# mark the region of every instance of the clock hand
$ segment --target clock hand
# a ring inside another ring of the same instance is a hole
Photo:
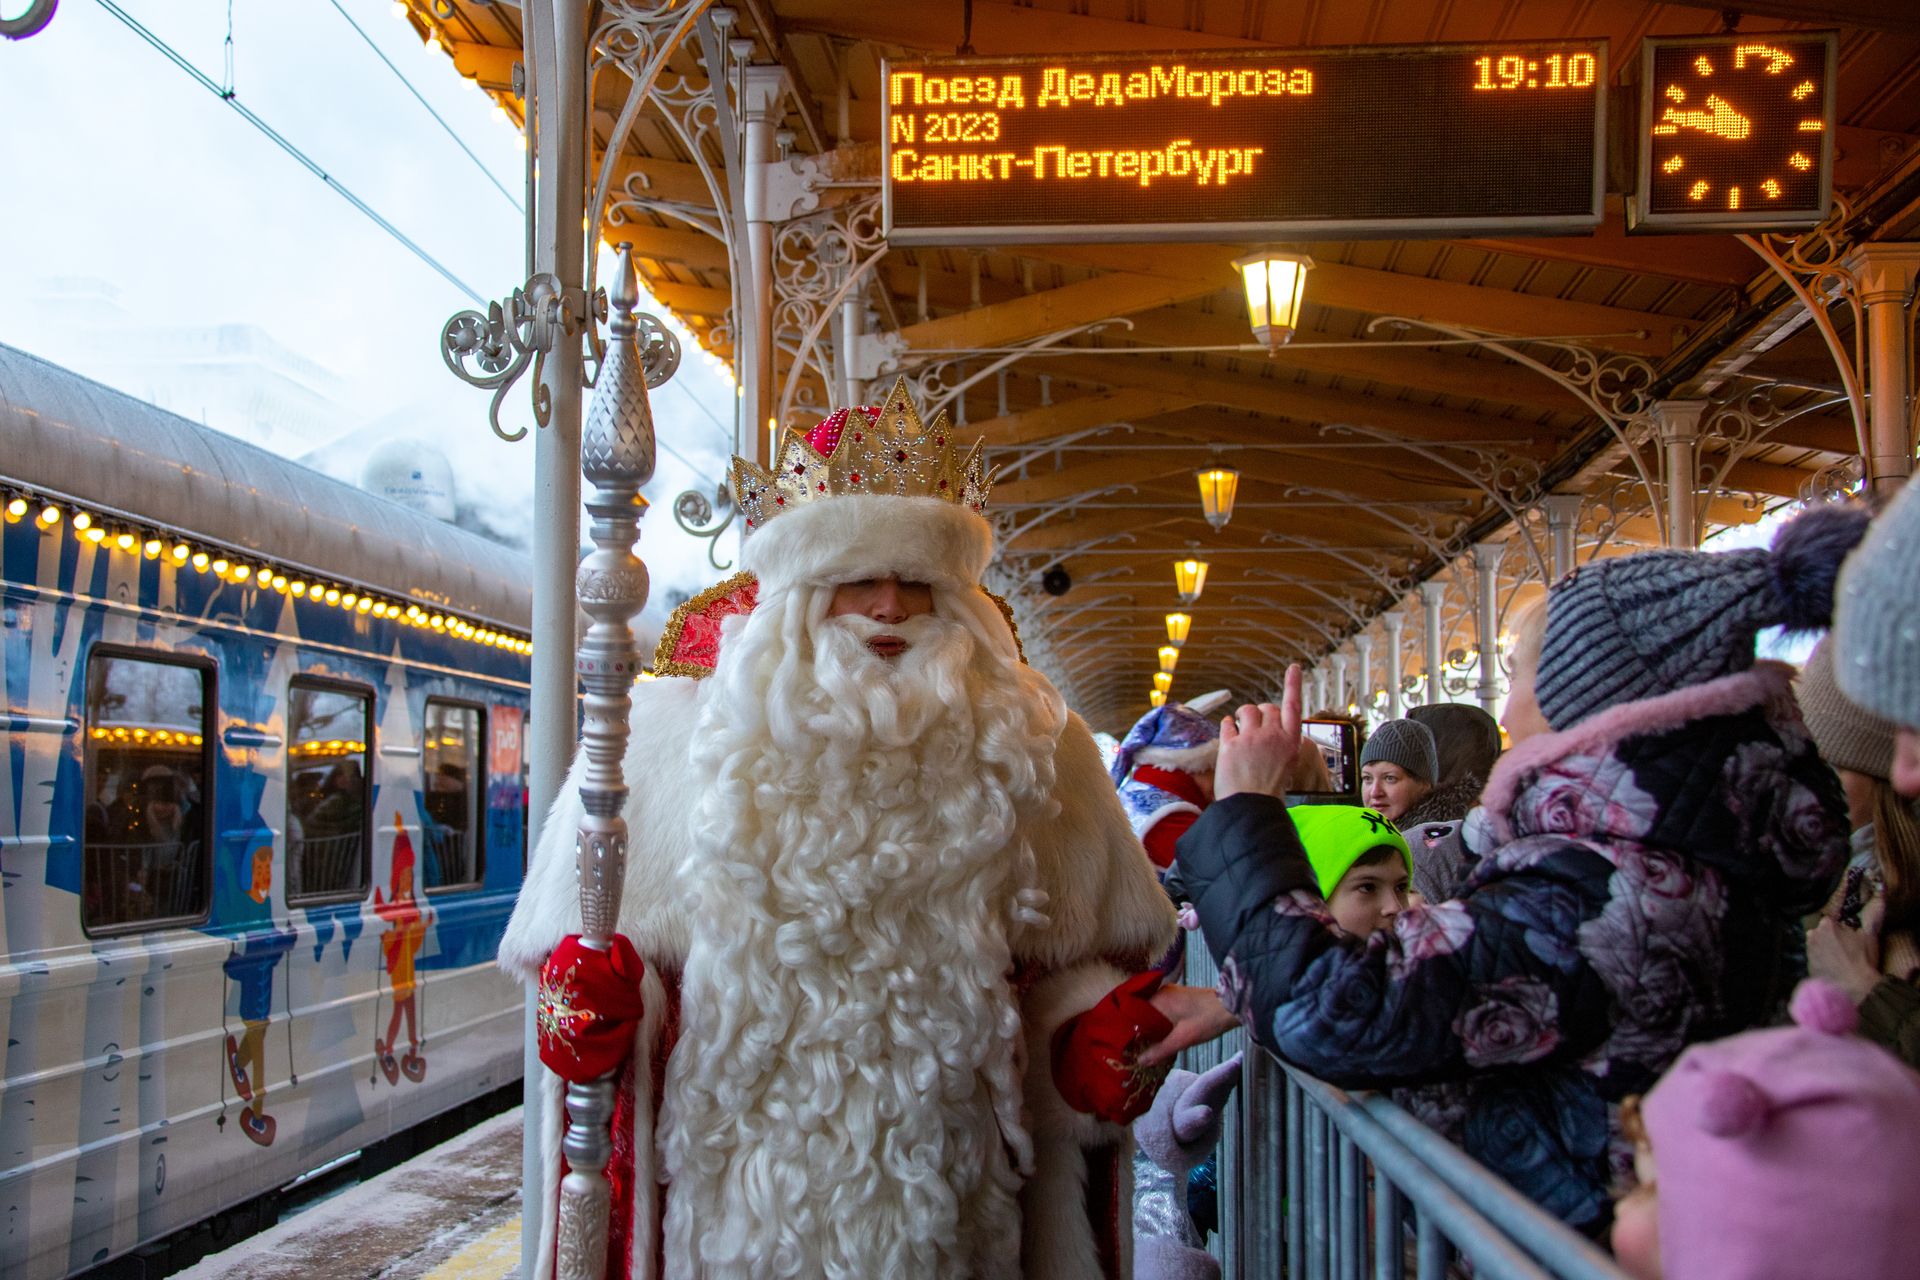
[[[1717,95],[1709,95],[1706,100],[1706,110],[1682,110],[1669,106],[1663,112],[1661,125],[1655,126],[1655,133],[1669,134],[1678,132],[1682,128],[1689,128],[1734,141],[1744,140],[1752,133],[1752,125],[1749,119],[1743,116]]]

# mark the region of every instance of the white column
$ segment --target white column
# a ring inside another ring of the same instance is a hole
[[[1913,441],[1910,431],[1909,398],[1913,382],[1912,351],[1908,345],[1906,310],[1920,263],[1920,242],[1869,244],[1858,249],[1845,263],[1856,275],[1866,314],[1868,368],[1861,371],[1868,391],[1869,447],[1865,472],[1874,491],[1890,497],[1913,471]]]
[[[1696,493],[1698,485],[1698,454],[1700,421],[1709,403],[1703,400],[1667,400],[1654,403],[1653,413],[1665,454],[1667,513],[1666,545],[1673,548],[1696,549],[1699,542],[1699,525],[1696,512]]]
[[[1584,499],[1582,495],[1551,494],[1541,499],[1541,506],[1547,516],[1553,577],[1556,582],[1574,569],[1576,564],[1578,523]]]
[[[1328,667],[1323,663],[1313,668],[1312,677],[1313,706],[1307,709],[1310,713],[1329,707],[1328,688]]]
[[[1359,704],[1363,723],[1370,722],[1373,716],[1371,701],[1373,693],[1373,677],[1372,658],[1374,646],[1373,634],[1364,632],[1353,639],[1358,659],[1356,680],[1357,692],[1356,700]]]
[[[1350,660],[1345,651],[1336,651],[1330,659],[1332,670],[1332,704],[1334,708],[1344,714],[1349,700],[1348,693],[1348,672]]]
[[[1498,571],[1505,549],[1504,541],[1488,541],[1474,544],[1474,560],[1478,583],[1478,595],[1476,617],[1476,638],[1479,661],[1479,678],[1475,693],[1481,705],[1490,715],[1494,714],[1501,690],[1498,647]]]
[[[1448,700],[1445,688],[1442,650],[1441,607],[1445,592],[1445,583],[1429,581],[1421,584],[1420,589],[1423,611],[1427,705],[1437,705]]]
[[[534,544],[532,560],[532,653],[528,715],[529,860],[542,835],[550,806],[564,780],[578,743],[575,662],[581,483],[580,454],[583,375],[580,343],[563,341],[541,363],[541,382],[551,407],[549,425],[534,433]],[[553,273],[569,291],[585,287],[585,215],[587,4],[584,0],[554,0],[528,7],[525,54],[531,78],[532,136],[539,176],[533,208],[534,271]],[[539,1250],[540,1195],[544,1184],[541,1144],[528,1141],[523,1149],[523,1256],[528,1275]],[[523,1056],[525,1119],[532,1133],[561,1120],[542,1116],[544,1066],[538,1058],[533,998],[526,1003]]]
[[[772,225],[767,196],[767,168],[776,158],[775,130],[780,118],[779,103],[787,87],[787,73],[779,65],[752,65],[742,68],[742,103],[745,125],[743,164],[750,278],[742,292],[742,303],[753,315],[746,358],[739,362],[750,455],[770,466],[773,444],[768,422],[775,412],[774,381]]]
[[[1382,614],[1382,621],[1385,631],[1388,698],[1387,716],[1391,719],[1403,718],[1404,713],[1402,684],[1403,644],[1405,614],[1398,609]]]

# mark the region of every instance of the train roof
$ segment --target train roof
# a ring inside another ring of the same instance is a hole
[[[24,486],[172,532],[189,534],[313,574],[359,584],[522,631],[531,625],[531,567],[527,556],[121,393],[15,348],[0,345],[0,475]]]

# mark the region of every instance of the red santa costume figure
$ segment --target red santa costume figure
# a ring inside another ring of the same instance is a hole
[[[1008,612],[979,585],[993,552],[980,447],[959,450],[942,415],[923,425],[900,382],[882,407],[839,412],[804,436],[788,431],[773,474],[736,458],[732,483],[748,527],[742,575],[687,603],[670,624],[655,670],[679,675],[634,688],[626,818],[632,835],[618,929],[634,946],[583,970],[574,852],[583,765],[577,765],[556,804],[501,948],[502,964],[541,983],[542,1059],[562,1069],[583,1052],[600,1071],[593,995],[638,978],[640,1005],[615,1131],[612,1275],[653,1278],[797,1277],[1082,1280],[1130,1275],[1128,1123],[1149,1105],[1160,1078],[1136,1057],[1171,1026],[1148,1002],[1175,923],[1084,724],[1021,655]],[[562,1086],[549,1074],[542,1142],[549,1179],[537,1275],[552,1273]]]

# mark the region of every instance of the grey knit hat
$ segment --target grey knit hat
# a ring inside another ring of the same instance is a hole
[[[1842,561],[1864,534],[1868,515],[1856,506],[1825,506],[1806,512],[1782,528],[1769,552],[1755,549],[1721,553],[1654,551],[1584,565],[1552,587],[1534,692],[1551,728],[1564,730],[1606,709],[1747,670],[1753,665],[1756,632],[1774,624],[1802,630],[1823,629],[1831,619],[1835,580]]]
[[[1920,483],[1911,481],[1872,525],[1862,545],[1847,561],[1841,576],[1835,626],[1836,674],[1840,687],[1851,700],[1901,726],[1920,731]]]
[[[1438,759],[1434,736],[1426,726],[1410,719],[1384,721],[1367,739],[1360,760],[1361,767],[1371,763],[1389,763],[1397,766],[1424,782],[1432,783],[1438,778]]]
[[[1808,658],[1797,685],[1797,695],[1807,727],[1822,757],[1834,768],[1854,771],[1883,781],[1890,778],[1893,764],[1895,725],[1867,711],[1846,697],[1835,680],[1833,639],[1823,639]]]

